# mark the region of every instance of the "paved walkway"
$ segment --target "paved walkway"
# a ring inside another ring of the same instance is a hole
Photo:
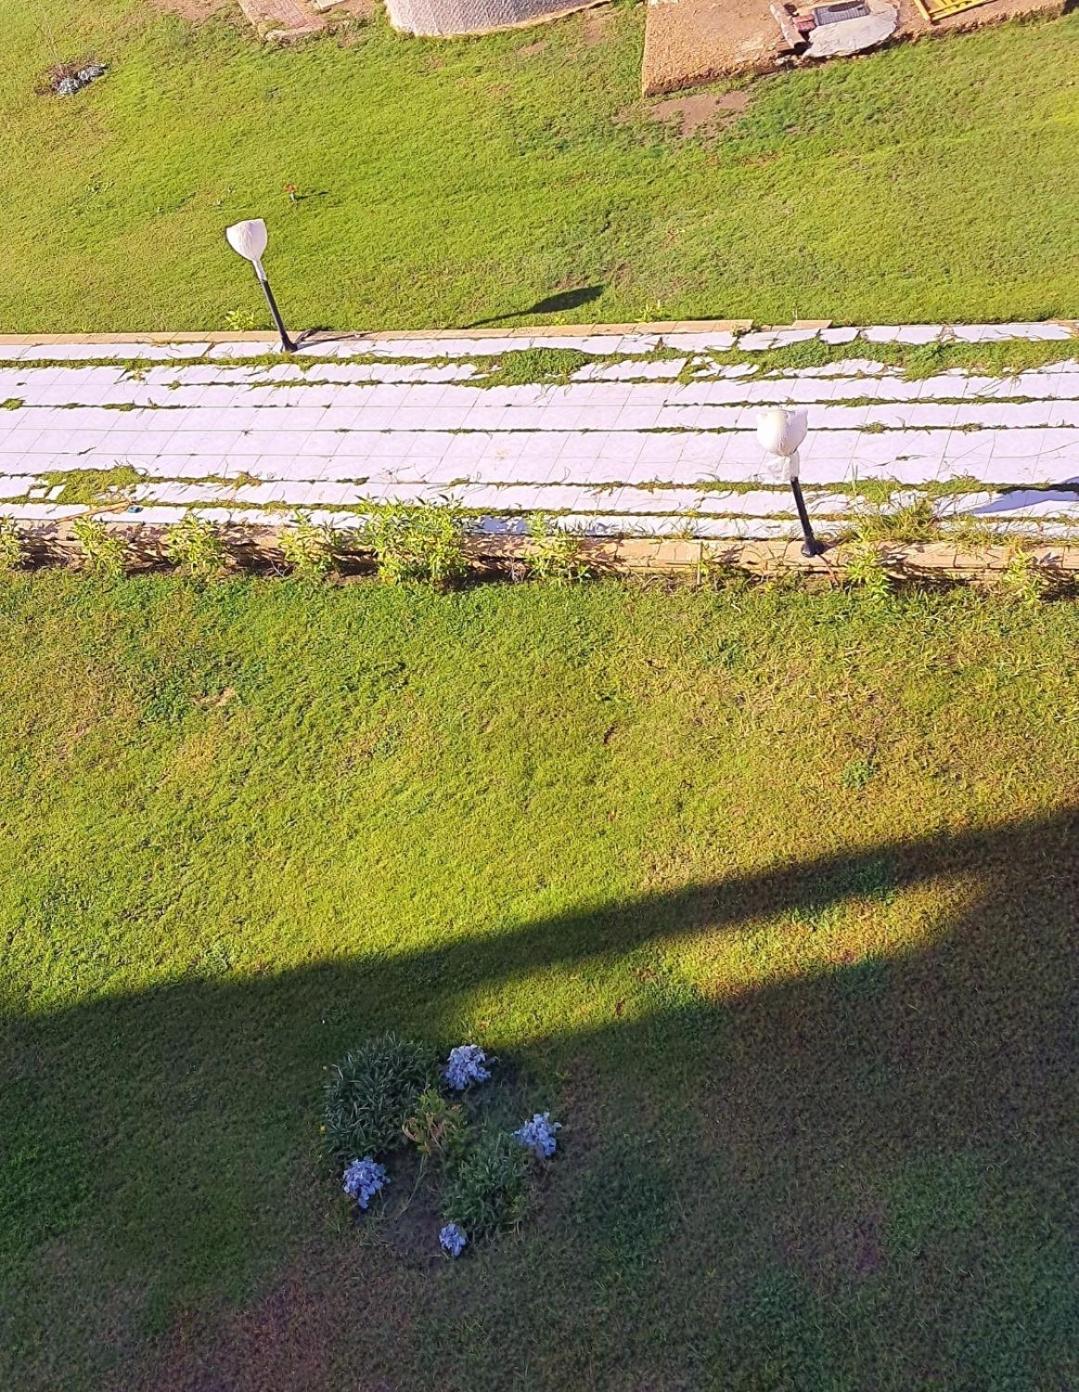
[[[836,534],[895,485],[888,508],[928,495],[946,518],[974,517],[1001,529],[1035,530],[1050,538],[1079,535],[1079,340],[1072,325],[1044,324],[955,328],[794,329],[742,333],[711,329],[440,337],[388,336],[322,342],[304,349],[295,361],[250,361],[269,346],[250,342],[33,344],[0,342],[0,512],[27,524],[57,524],[88,510],[64,496],[77,472],[130,466],[141,478],[118,495],[102,492],[93,509],[109,522],[131,526],[172,524],[189,508],[224,523],[275,523],[304,508],[342,527],[358,524],[366,503],[454,498],[490,530],[518,530],[533,510],[557,514],[560,524],[594,534],[765,539],[795,535],[790,492],[768,468],[754,434],[763,403],[802,403],[810,416],[802,473],[809,506],[823,535]],[[1054,361],[1005,379],[952,369],[915,381],[873,357],[877,343],[925,344],[943,336],[949,341],[1043,340],[1053,344]],[[563,384],[484,385],[494,359],[504,365],[523,349],[575,348],[589,357]],[[842,361],[806,368],[758,365],[753,356],[771,347],[791,350],[815,338],[841,347]],[[736,347],[747,360],[734,363],[713,357]]]

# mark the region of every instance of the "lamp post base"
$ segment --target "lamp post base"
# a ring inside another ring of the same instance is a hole
[[[826,549],[825,544],[818,540],[814,535],[802,493],[799,480],[796,475],[792,475],[789,479],[804,540],[801,552],[804,557],[811,558],[823,554]]]

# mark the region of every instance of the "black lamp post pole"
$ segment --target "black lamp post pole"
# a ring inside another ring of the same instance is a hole
[[[826,549],[825,545],[815,537],[812,529],[798,477],[792,475],[790,482],[804,539],[802,554],[807,557],[813,557],[823,554]]]
[[[255,263],[256,274],[263,291],[274,322],[280,337],[282,350],[291,353],[296,351],[297,345],[289,335],[273,295],[267,276],[259,263]]]

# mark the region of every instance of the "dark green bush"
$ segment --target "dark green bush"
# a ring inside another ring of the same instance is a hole
[[[527,1181],[529,1166],[529,1154],[512,1135],[504,1131],[489,1128],[480,1134],[476,1142],[448,1174],[444,1191],[443,1210],[445,1217],[464,1229],[472,1240],[490,1236],[501,1230],[514,1227],[524,1218],[528,1207]]]
[[[437,1083],[437,1064],[431,1048],[389,1033],[367,1040],[330,1069],[324,1098],[323,1135],[325,1150],[330,1157],[342,1165],[354,1158],[383,1154],[404,1144],[403,1125],[413,1114],[420,1094]]]

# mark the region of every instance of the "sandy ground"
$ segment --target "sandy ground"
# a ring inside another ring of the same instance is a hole
[[[649,0],[642,71],[642,89],[645,95],[661,94],[721,78],[772,71],[778,30],[766,0]],[[995,0],[933,24],[926,21],[914,0],[899,0],[900,22],[895,37],[896,41],[978,28],[1022,15],[1063,13],[1066,0]]]

